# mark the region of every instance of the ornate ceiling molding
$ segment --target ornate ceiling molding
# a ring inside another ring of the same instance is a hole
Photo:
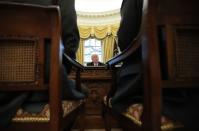
[[[120,22],[121,17],[120,16],[120,10],[118,9],[114,10],[105,12],[85,12],[77,11],[77,19],[78,25],[94,25],[92,26],[99,25],[115,24],[116,24]]]

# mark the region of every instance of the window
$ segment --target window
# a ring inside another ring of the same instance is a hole
[[[89,63],[87,62],[91,62],[91,55],[94,54],[98,54],[99,58],[99,61],[102,61],[102,45],[101,41],[93,38],[89,39],[84,41],[84,64]]]

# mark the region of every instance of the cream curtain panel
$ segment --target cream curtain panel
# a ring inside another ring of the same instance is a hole
[[[77,28],[79,28],[80,36],[80,45],[76,55],[77,57],[77,61],[79,61],[82,65],[83,63],[83,57],[84,51],[83,46],[84,40],[92,37],[95,38],[100,39],[102,41],[103,55],[103,61],[105,62],[109,59],[113,57],[114,43],[116,36],[117,38],[117,33],[119,26],[119,24],[115,24],[113,25],[95,26],[85,26],[81,25]]]
[[[114,46],[115,40],[114,36],[108,36],[102,40],[103,54],[104,54],[103,57],[103,61],[105,62],[112,58],[114,53]]]
[[[83,56],[84,52],[83,43],[83,39],[80,38],[80,41],[78,50],[76,54],[76,57],[78,58],[76,58],[78,62],[81,62],[79,63],[83,64]]]
[[[116,24],[114,25],[97,26],[85,26],[81,25],[83,26],[80,25],[79,27],[80,37],[83,39],[87,39],[91,37],[94,37],[98,39],[104,39],[104,38],[108,36],[106,35],[111,35],[115,36],[117,35],[117,31],[119,26],[119,24]]]

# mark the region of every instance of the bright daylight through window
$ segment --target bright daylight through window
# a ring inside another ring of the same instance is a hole
[[[102,46],[101,41],[93,38],[87,40],[85,40],[84,45],[84,63],[86,66],[86,63],[91,62],[91,55],[94,54],[98,54],[99,58],[99,61],[102,61]]]
[[[108,12],[120,9],[122,1],[123,0],[75,0],[75,7],[77,12],[92,13],[101,13]],[[104,62],[103,59],[104,54],[102,45],[102,41],[97,39],[93,37],[91,38],[89,38],[83,42],[83,64],[87,65],[86,64],[86,63],[91,61],[91,55],[94,54],[98,54],[99,58],[99,61]]]

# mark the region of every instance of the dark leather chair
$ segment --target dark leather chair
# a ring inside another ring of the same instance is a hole
[[[0,3],[0,18],[1,16],[0,25],[0,91],[6,91],[10,92],[15,91],[42,91],[46,90],[49,94],[49,103],[45,105],[44,109],[39,113],[34,114],[27,112],[20,108],[17,112],[10,125],[7,129],[0,129],[5,131],[7,130],[12,131],[16,130],[21,131],[44,131],[42,130],[53,131],[70,130],[70,129],[76,120],[76,118],[80,116],[84,104],[83,100],[73,101],[65,100],[61,101],[62,71],[61,69],[62,65],[62,57],[60,45],[61,32],[60,15],[59,6],[48,6],[48,7],[23,4],[5,3]],[[80,70],[83,69],[83,66],[65,55],[77,70],[77,88],[80,88]],[[46,58],[50,56],[50,61],[48,64]],[[46,71],[47,67],[49,68],[49,72]]]

